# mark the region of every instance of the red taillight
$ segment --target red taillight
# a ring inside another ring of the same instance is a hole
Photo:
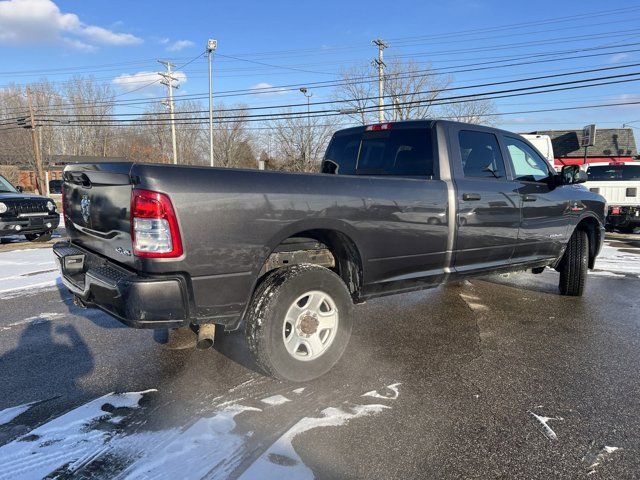
[[[166,258],[180,257],[183,253],[181,238],[176,215],[169,197],[165,194],[141,189],[133,189],[131,203],[131,229],[134,254],[139,257]]]
[[[383,123],[381,124],[368,125],[366,128],[366,131],[378,131],[391,130],[392,123]]]
[[[620,213],[620,207],[611,207],[610,213],[613,215],[619,215]]]

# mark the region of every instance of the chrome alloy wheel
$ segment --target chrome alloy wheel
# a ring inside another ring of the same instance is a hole
[[[339,314],[334,301],[329,295],[321,291],[314,290],[305,293],[297,298],[288,309],[283,326],[283,340],[286,348],[290,355],[298,360],[305,361],[313,360],[321,356],[332,344],[336,336],[339,320]]]

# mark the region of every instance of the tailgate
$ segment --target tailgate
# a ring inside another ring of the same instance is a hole
[[[129,162],[85,164],[67,166],[64,171],[64,185],[63,204],[66,230],[71,240],[79,245],[125,265],[133,266],[132,243],[130,227],[130,209],[132,186],[130,171],[133,163]]]

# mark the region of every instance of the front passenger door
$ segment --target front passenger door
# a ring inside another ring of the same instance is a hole
[[[570,213],[569,199],[564,190],[556,186],[553,181],[554,172],[549,165],[536,150],[522,140],[511,136],[504,136],[503,138],[514,175],[514,180],[519,183],[518,190],[521,201],[522,217],[514,257],[514,262],[526,262],[557,257],[567,239],[569,221],[566,217]]]

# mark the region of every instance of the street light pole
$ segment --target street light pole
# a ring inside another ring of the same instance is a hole
[[[300,92],[306,97],[307,101],[307,154],[307,161],[310,162],[311,160],[311,134],[310,111],[310,98],[314,95],[310,91],[309,93],[307,87],[301,87]]]
[[[217,40],[213,39],[209,39],[207,43],[208,64],[209,84],[209,132],[210,154],[210,166],[213,167],[214,165],[213,146],[213,93],[212,70],[212,54],[217,48]]]

